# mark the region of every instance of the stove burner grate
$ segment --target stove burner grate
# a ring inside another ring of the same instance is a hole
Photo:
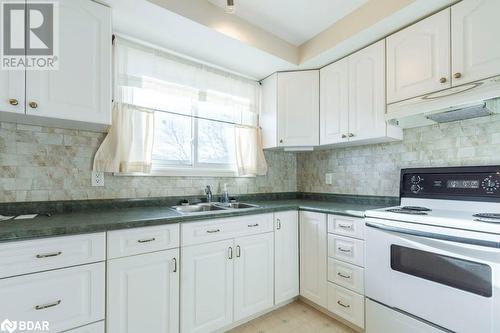
[[[387,209],[386,211],[388,212],[405,214],[414,215],[427,215],[427,213],[423,211],[414,210],[408,209],[399,208],[396,208],[392,209]]]

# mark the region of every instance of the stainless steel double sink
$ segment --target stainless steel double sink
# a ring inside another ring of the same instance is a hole
[[[227,211],[244,209],[259,208],[259,206],[257,205],[236,202],[236,203],[223,204],[221,203],[202,203],[186,205],[173,206],[172,208],[178,212],[184,214],[191,214],[206,213],[214,211]]]

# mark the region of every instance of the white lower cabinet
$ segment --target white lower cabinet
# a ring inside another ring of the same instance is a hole
[[[274,241],[273,233],[268,233],[240,238],[235,240],[236,247],[235,250],[234,282],[234,321],[238,321],[272,307],[274,304]]]
[[[325,308],[327,307],[327,215],[320,213],[308,212],[300,211],[300,295],[313,302]]]
[[[233,320],[233,307],[234,251],[234,239],[181,248],[182,263],[181,276],[181,332],[185,333],[204,332],[210,332],[231,324]]]
[[[100,262],[95,264],[78,266],[74,267],[4,279],[0,279],[0,311],[1,317],[14,321],[49,321],[50,332],[60,332],[91,323],[104,320],[105,314],[105,264]]]
[[[275,213],[274,253],[275,257],[275,280],[274,284],[275,292],[275,303],[279,304],[292,299],[299,295],[299,246],[298,223],[298,211],[290,211],[288,212],[281,212]]]
[[[179,254],[179,249],[174,249],[117,259],[108,261],[107,290],[107,333],[139,333],[143,332],[154,333],[173,333],[179,331],[178,323],[179,307],[179,266],[178,262]]]
[[[105,321],[101,321],[96,323],[77,328],[69,331],[65,331],[64,333],[105,333]]]

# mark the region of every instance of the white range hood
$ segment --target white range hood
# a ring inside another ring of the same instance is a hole
[[[494,98],[500,97],[500,76],[499,76],[467,84],[403,101],[387,105],[386,120],[390,123],[398,126],[402,128],[409,128],[435,124],[441,122],[447,122],[486,116],[500,112],[500,101]]]

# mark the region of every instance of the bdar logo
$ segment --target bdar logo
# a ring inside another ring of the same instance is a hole
[[[0,325],[0,331],[5,332],[13,333],[17,328],[17,323],[15,322],[10,321],[9,319],[5,319]]]

